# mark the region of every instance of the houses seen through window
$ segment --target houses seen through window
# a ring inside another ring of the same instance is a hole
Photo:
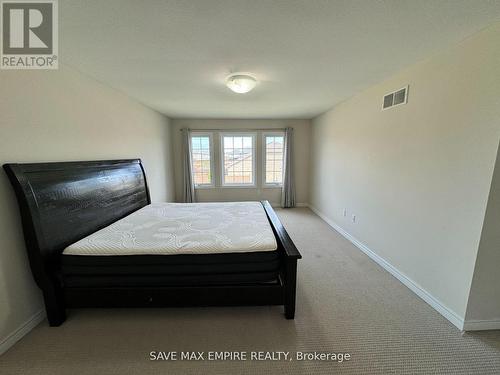
[[[192,155],[192,167],[193,181],[196,186],[213,185],[213,177],[211,161],[211,137],[208,135],[194,135],[191,137]]]
[[[255,140],[254,135],[222,135],[221,139],[222,143],[223,159],[223,185],[254,185],[254,147]]]
[[[265,184],[274,185],[281,185],[283,181],[283,168],[284,146],[284,135],[264,135],[265,159],[265,170],[264,172]]]

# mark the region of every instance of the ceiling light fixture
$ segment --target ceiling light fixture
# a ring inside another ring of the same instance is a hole
[[[234,73],[226,78],[226,86],[234,92],[239,93],[246,93],[252,90],[257,84],[257,80],[252,76],[246,73]]]

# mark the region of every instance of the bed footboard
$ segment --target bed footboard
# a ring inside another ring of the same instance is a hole
[[[272,207],[268,201],[262,201],[263,206],[269,219],[278,243],[278,248],[282,253],[282,267],[281,276],[283,285],[284,301],[285,317],[288,319],[294,319],[295,315],[297,268],[297,260],[303,258],[291,239]]]
[[[297,258],[287,259],[285,262],[285,268],[284,299],[284,305],[285,315],[286,319],[294,319],[295,315],[296,295],[296,282],[297,262]]]

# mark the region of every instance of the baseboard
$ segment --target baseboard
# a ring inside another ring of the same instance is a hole
[[[463,330],[468,331],[493,330],[500,330],[500,320],[465,320]]]
[[[15,330],[6,337],[0,341],[0,355],[7,351],[9,349],[18,341],[28,333],[42,321],[45,317],[45,311],[46,310],[42,309],[36,313]]]
[[[281,206],[281,202],[270,202],[271,206],[274,208],[280,208]],[[309,204],[307,203],[296,203],[296,207],[309,207]]]
[[[438,299],[432,295],[417,283],[402,273],[396,268],[365,245],[347,232],[315,207],[309,204],[309,208],[321,218],[329,225],[349,241],[373,260],[401,282],[437,311],[459,329],[462,330],[466,329],[464,326],[464,319],[452,310],[446,306]]]

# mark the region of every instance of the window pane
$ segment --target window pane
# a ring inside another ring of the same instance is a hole
[[[265,184],[282,184],[283,157],[283,153],[284,137],[272,135],[273,136],[265,136],[265,161],[264,165],[265,171]]]
[[[194,176],[193,181],[195,185],[200,184],[202,183],[201,176],[201,174],[197,173],[199,174],[194,174]]]
[[[208,150],[209,148],[209,138],[207,137],[200,137],[201,148],[205,150]]]
[[[224,184],[253,184],[253,163],[254,159],[253,140],[253,136],[222,136],[224,159],[223,163],[224,175]]]
[[[241,149],[243,148],[243,144],[242,142],[243,138],[241,137],[234,137],[234,146],[232,146],[236,149]]]
[[[243,163],[243,168],[241,168],[245,171],[251,172],[252,170],[252,161],[250,160],[244,160]]]
[[[243,140],[243,148],[251,148],[253,147],[252,142],[253,144],[252,139],[252,137],[244,137]]]
[[[198,139],[192,138],[192,147],[193,151],[196,151],[200,149],[199,144]]]
[[[224,147],[230,149],[234,148],[233,147],[233,137],[224,137]]]
[[[192,154],[192,167],[193,181],[195,185],[212,185],[211,157],[211,138],[208,136],[191,136]]]

